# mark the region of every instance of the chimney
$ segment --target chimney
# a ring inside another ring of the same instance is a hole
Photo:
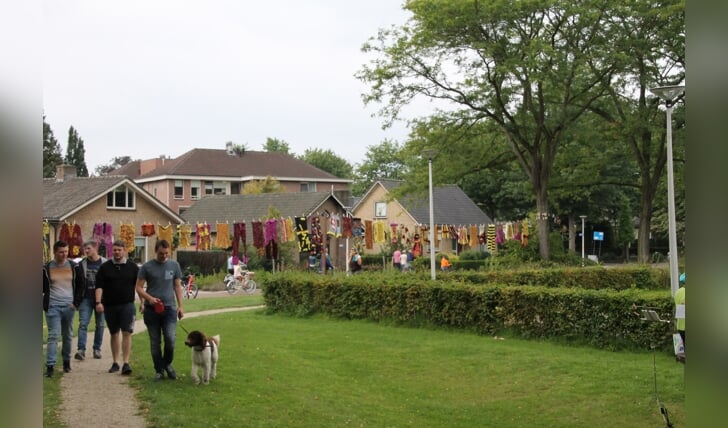
[[[77,174],[77,170],[75,166],[66,164],[62,164],[57,166],[56,173],[56,182],[62,182],[68,179],[76,178]]]
[[[225,147],[228,154],[231,155],[233,154],[233,143],[232,141],[228,141],[227,143],[226,141]]]

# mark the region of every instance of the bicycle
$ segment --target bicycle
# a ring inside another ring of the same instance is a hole
[[[249,294],[253,293],[256,289],[257,285],[253,278],[254,278],[254,272],[245,270],[241,266],[240,275],[228,274],[225,276],[224,280],[228,294],[234,294],[241,290],[242,290]]]
[[[181,283],[182,281],[183,294],[184,298],[190,299],[190,297],[195,298],[198,296],[199,289],[195,282],[194,283],[195,275],[191,273],[189,273],[183,277]]]

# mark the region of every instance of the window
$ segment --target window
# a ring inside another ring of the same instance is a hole
[[[118,208],[135,209],[135,192],[126,185],[121,185],[116,188],[107,194],[107,208]]]
[[[375,212],[374,216],[377,217],[386,217],[387,215],[387,206],[386,202],[376,202],[375,205]]]
[[[309,192],[316,192],[316,183],[301,183],[300,188],[300,192],[304,193]]]
[[[201,184],[200,180],[193,180],[189,183],[191,184],[190,189],[190,195],[192,200],[199,200],[201,195]]]
[[[209,181],[206,181],[205,184],[205,195],[212,195],[213,193],[213,182]]]
[[[175,180],[174,189],[174,199],[184,199],[184,193],[183,188],[184,190],[183,184],[183,180]]]
[[[128,258],[136,263],[144,263],[148,261],[146,255],[147,254],[146,249],[146,244],[147,242],[145,237],[134,236],[134,242],[135,248],[132,252],[128,254]]]
[[[226,189],[227,187],[225,182],[221,181],[214,181],[213,184],[213,191],[215,195],[226,195]]]

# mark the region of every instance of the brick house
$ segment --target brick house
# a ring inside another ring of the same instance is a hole
[[[290,155],[278,152],[247,151],[243,152],[236,151],[231,143],[227,143],[226,149],[193,149],[174,159],[163,157],[153,159],[133,161],[111,173],[128,176],[140,186],[174,211],[180,214],[205,196],[216,195],[236,195],[241,194],[246,183],[271,177],[279,182],[285,193],[328,192],[336,194],[343,200],[348,200],[352,180],[337,177]]]
[[[96,177],[76,177],[76,167],[68,165],[61,165],[57,167],[56,178],[43,178],[43,203],[42,214],[44,223],[48,233],[44,235],[44,246],[49,246],[52,258],[52,245],[59,237],[61,228],[65,224],[80,226],[81,235],[84,241],[92,239],[94,225],[98,223],[106,223],[112,226],[113,239],[119,239],[120,224],[133,224],[135,228],[134,242],[137,250],[129,256],[140,262],[146,261],[153,257],[154,239],[142,236],[141,226],[144,222],[156,225],[175,226],[183,222],[182,218],[143,189],[126,176],[112,175]],[[48,261],[48,255],[44,250],[44,259]]]

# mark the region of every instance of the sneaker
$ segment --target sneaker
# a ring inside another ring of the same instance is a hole
[[[128,363],[124,363],[122,367],[121,374],[124,375],[128,375],[132,373],[132,370],[129,364]]]
[[[85,358],[85,350],[78,350],[74,357],[76,360],[83,361]]]
[[[47,365],[45,375],[45,377],[52,378],[54,373],[54,366],[50,365]]]
[[[101,359],[102,357],[101,351],[98,349],[94,349],[93,352],[93,358],[96,359]]]
[[[72,371],[70,363],[70,359],[69,361],[64,361],[63,364],[63,369],[64,373],[68,373]]]
[[[165,369],[168,378],[172,380],[176,380],[177,378],[176,373],[174,369],[170,363]]]
[[[118,372],[120,369],[119,365],[115,362],[114,362],[111,367],[108,371],[110,373]]]
[[[159,373],[156,373],[153,379],[154,382],[159,381],[163,379],[164,379],[164,374],[161,372],[157,372]]]

